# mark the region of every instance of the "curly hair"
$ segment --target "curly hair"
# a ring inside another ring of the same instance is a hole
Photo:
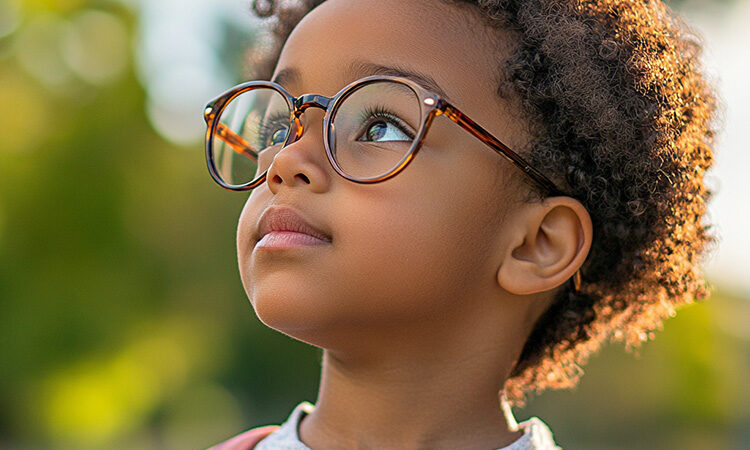
[[[533,138],[525,154],[532,164],[562,186],[588,209],[594,226],[594,238],[588,258],[581,269],[583,283],[578,291],[568,284],[558,289],[550,307],[539,317],[506,384],[503,392],[511,405],[524,406],[528,393],[575,387],[583,373],[582,366],[606,342],[624,341],[627,352],[647,341],[679,307],[708,297],[709,289],[699,269],[699,262],[716,243],[704,216],[712,191],[704,184],[704,175],[713,164],[712,147],[716,129],[717,97],[700,69],[701,39],[665,4],[657,0],[440,0],[448,4],[472,8],[495,29],[509,30],[516,41],[510,56],[498,64],[502,80],[496,92],[502,98],[512,91],[529,123]],[[250,63],[255,76],[269,77],[283,43],[298,21],[323,0],[254,0],[255,14],[267,18],[269,40],[251,52]]]

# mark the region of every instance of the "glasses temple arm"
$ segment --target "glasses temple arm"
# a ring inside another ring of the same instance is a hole
[[[464,129],[482,141],[519,168],[543,188],[552,196],[567,195],[555,185],[552,181],[535,169],[519,155],[459,110],[446,102],[443,111],[445,115]]]
[[[220,122],[217,125],[216,136],[229,145],[237,153],[247,157],[253,161],[257,162],[258,153],[254,151],[252,146],[248,142],[225,125]]]
[[[550,180],[531,166],[520,156],[459,110],[446,102],[443,111],[444,114],[453,121],[491,147],[504,157],[517,166],[544,188],[553,196],[568,196],[565,192],[561,190]],[[581,268],[579,268],[571,279],[574,291],[580,291],[582,282]]]

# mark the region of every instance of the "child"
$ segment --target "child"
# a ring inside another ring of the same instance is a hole
[[[698,70],[700,47],[691,33],[662,2],[612,0],[309,0],[298,2],[255,2],[255,12],[270,19],[276,42],[254,64],[258,77],[275,81],[242,84],[208,105],[207,154],[212,177],[226,189],[252,190],[240,218],[237,237],[240,274],[253,308],[264,325],[323,349],[321,384],[316,404],[301,402],[283,425],[253,429],[215,447],[222,449],[383,449],[558,449],[546,424],[536,417],[517,425],[510,407],[523,405],[527,394],[576,386],[588,357],[607,341],[625,341],[628,350],[648,339],[678,307],[708,295],[697,264],[713,240],[703,217],[710,194],[702,181],[711,164],[715,96]]]

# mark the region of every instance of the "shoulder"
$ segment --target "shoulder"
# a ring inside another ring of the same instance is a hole
[[[269,425],[251,429],[212,447],[208,450],[252,450],[257,444],[257,443],[278,429],[280,426],[273,425]]]

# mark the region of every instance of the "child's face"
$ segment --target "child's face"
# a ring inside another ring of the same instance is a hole
[[[363,346],[362,336],[394,336],[394,330],[444,329],[481,309],[489,292],[496,292],[497,269],[510,242],[502,228],[508,227],[524,188],[513,173],[514,167],[448,119],[437,117],[414,161],[399,175],[384,182],[367,185],[352,183],[336,174],[326,158],[322,136],[322,110],[313,108],[306,110],[308,128],[301,139],[280,151],[270,167],[266,182],[250,194],[238,225],[238,260],[243,283],[258,316],[267,325],[309,343],[331,349],[344,349],[349,345]],[[299,81],[283,85],[294,97],[309,92],[333,97],[343,86],[369,73],[348,73],[347,69],[354,61],[397,67],[428,75],[437,81],[454,104],[514,149],[527,141],[515,111],[497,98],[498,48],[483,31],[482,24],[467,11],[451,8],[436,0],[329,0],[306,16],[288,38],[275,71],[291,68],[301,71]],[[329,244],[280,250],[255,248],[258,219],[270,205],[290,205],[333,238]]]

